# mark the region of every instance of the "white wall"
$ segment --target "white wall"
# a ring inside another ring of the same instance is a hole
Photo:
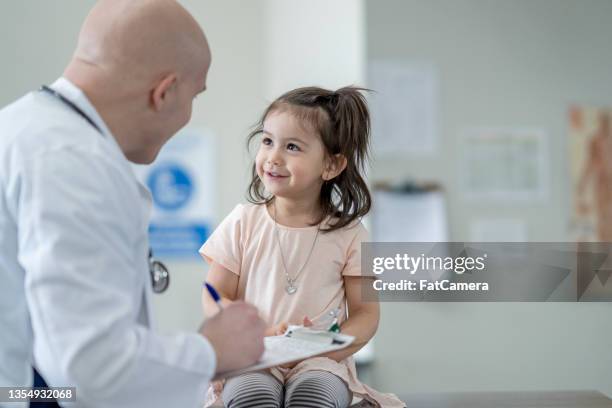
[[[43,2],[30,0],[18,2],[6,1],[0,7],[0,53],[1,57],[0,72],[0,106],[3,106],[27,92],[39,88],[41,84],[50,83],[60,76],[74,49],[81,23],[95,1],[91,0],[54,2]]]
[[[265,96],[270,101],[291,89],[302,86],[319,86],[334,89],[348,85],[364,85],[365,75],[365,59],[364,2],[360,0],[337,0],[333,1],[319,0],[304,1],[300,0],[265,0],[263,29],[265,46],[263,55],[264,75],[263,79]]]
[[[604,0],[573,1],[567,0],[507,1],[503,0],[380,0],[367,2],[367,59],[397,58],[412,61],[431,61],[437,66],[440,80],[440,148],[437,155],[426,157],[387,156],[375,158],[371,179],[409,178],[440,181],[446,190],[449,206],[451,240],[468,240],[470,221],[480,217],[517,217],[527,221],[530,241],[567,241],[569,201],[567,153],[566,112],[571,102],[612,106],[612,53],[608,52],[612,29],[608,21],[612,13],[612,2]],[[377,338],[377,382],[392,390],[418,391],[546,389],[598,389],[612,396],[612,353],[610,349],[612,334],[612,304],[544,304],[540,303],[492,304],[387,304],[383,305],[382,325]],[[491,204],[468,203],[462,200],[458,185],[457,137],[460,129],[472,126],[544,128],[550,136],[550,193],[548,199],[540,203],[510,204],[502,202]]]

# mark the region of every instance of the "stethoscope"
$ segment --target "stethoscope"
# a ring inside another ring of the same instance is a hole
[[[148,262],[152,285],[152,288],[155,293],[162,293],[168,288],[170,279],[168,268],[160,261],[153,257],[152,249],[150,247],[148,255]],[[82,110],[78,106],[58,92],[45,85],[42,85],[39,91],[48,93],[63,103],[84,119],[102,135],[104,135],[100,127]]]

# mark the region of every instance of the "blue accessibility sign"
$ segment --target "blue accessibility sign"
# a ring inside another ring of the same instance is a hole
[[[194,194],[194,182],[188,170],[182,165],[175,163],[166,163],[157,166],[152,170],[147,179],[147,185],[151,191],[155,206],[166,211],[178,211],[186,206]]]

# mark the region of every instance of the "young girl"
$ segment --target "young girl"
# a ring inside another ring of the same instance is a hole
[[[393,394],[381,394],[358,381],[352,356],[372,338],[379,322],[379,305],[375,302],[363,302],[361,294],[362,285],[371,284],[362,273],[360,263],[360,245],[366,238],[366,231],[360,220],[370,209],[371,197],[363,176],[369,148],[370,120],[365,100],[360,88],[347,87],[334,91],[309,86],[283,94],[268,107],[255,131],[249,135],[248,144],[257,139],[259,143],[248,194],[251,204],[237,206],[215,231],[199,251],[211,267],[206,280],[217,289],[225,302],[241,299],[254,304],[269,324],[267,335],[281,335],[289,324],[310,324],[326,320],[336,310],[341,331],[356,338],[348,348],[263,372],[252,373],[229,379],[220,393],[221,383],[209,391],[210,402],[221,400],[226,407],[295,407],[299,406],[348,407],[354,398],[375,406],[396,407],[405,406]],[[206,315],[214,314],[217,309],[207,293],[203,293],[203,302]]]

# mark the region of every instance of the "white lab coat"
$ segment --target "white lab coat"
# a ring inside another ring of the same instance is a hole
[[[148,190],[137,181],[130,165],[104,122],[83,93],[66,79],[61,78],[51,86],[79,106],[103,131],[103,136],[84,119],[58,99],[46,93],[32,92],[0,111],[0,386],[29,386],[32,382],[31,366],[35,366],[50,386],[75,386],[79,407],[192,407],[201,403],[216,366],[216,356],[209,342],[197,333],[160,334],[151,327],[151,284],[147,258],[148,252],[147,228],[151,202]]]

